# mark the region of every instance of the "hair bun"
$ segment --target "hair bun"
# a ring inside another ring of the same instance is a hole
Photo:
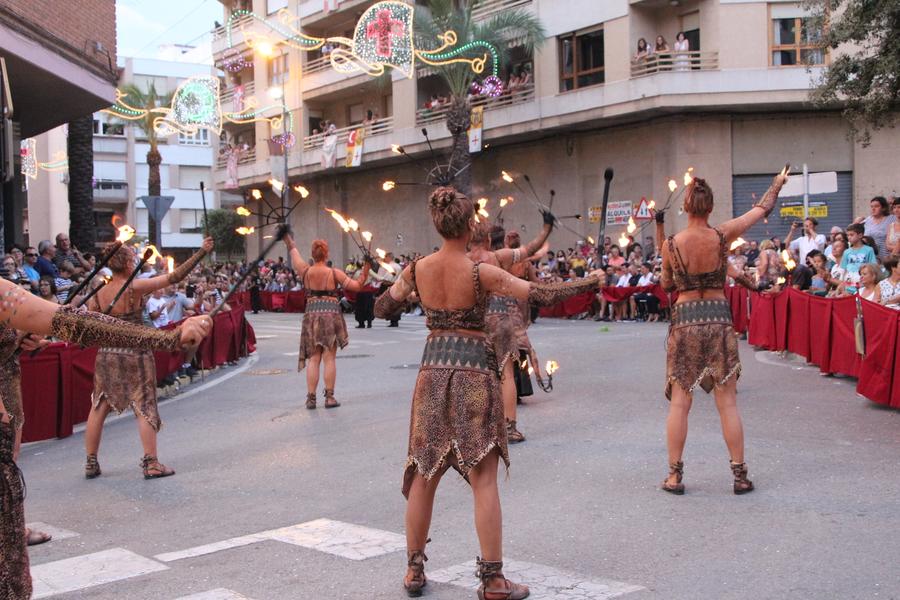
[[[444,186],[436,189],[432,194],[430,198],[431,208],[443,211],[447,209],[455,203],[459,198],[459,193],[455,188]]]

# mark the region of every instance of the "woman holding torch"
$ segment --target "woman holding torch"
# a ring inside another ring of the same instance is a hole
[[[713,192],[705,180],[696,177],[688,184],[684,202],[684,211],[688,216],[688,228],[669,238],[663,247],[662,286],[667,292],[678,291],[678,299],[673,308],[668,343],[666,396],[671,401],[667,423],[669,475],[662,485],[664,491],[680,495],[684,493],[682,455],[687,434],[688,416],[694,391],[698,385],[708,393],[715,390],[716,405],[720,415],[724,437],[730,454],[734,494],[743,494],[753,490],[744,460],[743,426],[736,404],[736,385],[741,369],[736,336],[733,330],[730,306],[724,295],[729,245],[754,224],[771,213],[776,204],[779,192],[787,180],[786,170],[777,176],[763,198],[743,215],[712,229],[708,221],[713,208]]]
[[[97,458],[104,422],[111,409],[120,413],[130,406],[138,418],[138,427],[143,449],[141,464],[145,480],[175,475],[175,471],[160,463],[157,457],[157,435],[162,424],[157,407],[155,358],[150,350],[125,347],[105,346],[98,352],[95,364],[92,408],[89,414],[85,434],[86,459],[85,477],[90,480],[102,474]],[[194,268],[213,248],[213,238],[206,238],[199,251],[169,274],[142,279],[133,279],[135,267],[135,254],[133,249],[122,245],[110,258],[108,266],[112,272],[112,278],[106,286],[90,299],[87,305],[89,309],[110,314],[135,325],[143,325],[143,309],[146,296],[157,290],[179,282],[188,276]]]
[[[412,292],[417,292],[430,331],[413,395],[408,452],[402,490],[408,501],[406,516],[408,568],[403,584],[409,596],[420,596],[426,583],[424,572],[425,553],[436,489],[443,474],[452,465],[470,484],[475,498],[475,520],[482,556],[478,561],[478,575],[482,582],[477,595],[482,600],[520,600],[528,596],[528,588],[508,581],[502,574],[501,510],[497,484],[499,459],[509,466],[503,402],[497,358],[484,327],[490,294],[528,301],[543,306],[552,305],[571,296],[598,288],[597,276],[567,284],[540,285],[520,280],[499,267],[475,262],[466,254],[475,226],[473,202],[452,187],[440,187],[430,197],[430,211],[435,228],[444,240],[440,250],[407,266],[390,289],[378,298],[375,315],[381,318],[394,313]],[[553,223],[553,216],[546,213],[545,222]]]
[[[32,351],[40,348],[42,337],[48,334],[73,343],[89,346],[110,346],[173,351],[198,344],[210,331],[211,323],[208,317],[190,318],[176,330],[160,331],[127,323],[111,317],[44,301],[0,278],[0,360],[5,361],[19,349]],[[26,545],[24,513],[24,484],[14,459],[17,419],[7,411],[15,398],[19,381],[5,378],[0,389],[0,598],[30,598],[32,589]],[[12,334],[16,329],[41,336],[24,338]]]
[[[328,266],[328,244],[323,240],[314,240],[311,251],[314,263],[311,267],[302,256],[290,235],[285,235],[284,240],[289,252],[293,268],[302,279],[307,298],[307,303],[302,324],[298,365],[298,372],[306,368],[306,361],[311,362],[307,374],[307,391],[306,408],[315,410],[318,383],[320,375],[320,366],[324,367],[325,390],[325,408],[335,408],[341,405],[333,396],[336,378],[336,366],[335,362],[337,349],[346,347],[349,340],[345,321],[341,310],[340,301],[344,289],[354,292],[360,291],[369,274],[370,260],[365,260],[358,279],[352,279],[342,271]]]

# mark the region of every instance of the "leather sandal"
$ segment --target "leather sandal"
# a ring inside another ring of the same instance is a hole
[[[668,478],[662,483],[661,490],[677,495],[684,495],[685,487],[682,482],[684,465],[682,461],[678,461],[669,465],[669,473],[676,476],[676,483],[672,484],[669,483]]]
[[[342,405],[334,398],[334,389],[324,389],[325,401],[325,408],[336,408]]]
[[[316,409],[316,393],[308,393],[306,400],[306,409]]]
[[[151,479],[167,477],[175,474],[174,470],[167,467],[158,461],[157,457],[150,455],[145,455],[142,459],[141,463],[144,479]]]
[[[26,528],[26,540],[27,546],[33,546],[42,544],[52,540],[52,535],[47,533],[38,531],[28,528]]]
[[[730,464],[734,477],[733,492],[737,495],[748,493],[754,490],[754,484],[747,478],[748,470],[745,462],[737,463],[731,461]]]
[[[427,585],[427,580],[424,573],[424,564],[428,559],[423,550],[416,550],[414,551],[407,551],[409,573],[404,577],[403,586],[406,592],[409,597],[421,597],[423,588]]]
[[[88,454],[86,458],[85,471],[85,479],[92,479],[100,476],[102,473],[96,454]]]
[[[527,586],[514,583],[504,577],[502,571],[503,561],[484,561],[479,556],[476,560],[477,567],[476,576],[480,578],[481,584],[477,591],[477,599],[482,600],[523,600],[531,594]]]
[[[526,440],[525,436],[517,429],[516,425],[516,421],[506,419],[506,425],[507,431],[508,443],[520,443]]]

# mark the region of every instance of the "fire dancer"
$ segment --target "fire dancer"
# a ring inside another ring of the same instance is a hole
[[[680,495],[684,493],[682,455],[687,434],[688,417],[694,389],[699,386],[708,393],[714,390],[724,436],[730,454],[734,494],[743,494],[753,490],[744,459],[743,427],[736,403],[736,385],[741,369],[736,336],[733,330],[730,306],[724,295],[729,245],[754,224],[771,213],[776,204],[779,193],[787,178],[785,171],[774,178],[773,183],[761,200],[743,215],[726,222],[714,229],[707,223],[713,208],[713,192],[705,180],[696,177],[687,185],[683,211],[688,214],[688,228],[667,239],[663,249],[663,267],[661,283],[666,291],[679,291],[679,297],[673,308],[668,343],[666,396],[671,400],[667,424],[669,475],[662,485],[664,491]]]
[[[130,406],[136,416],[143,450],[141,466],[145,480],[172,476],[176,472],[158,461],[157,435],[162,425],[157,406],[155,360],[151,351],[141,348],[105,346],[98,352],[95,364],[92,407],[88,417],[85,435],[86,460],[85,477],[91,479],[98,477],[102,472],[97,458],[105,420],[111,410],[121,413]],[[110,282],[87,302],[88,309],[113,315],[136,325],[143,325],[143,310],[146,297],[155,291],[177,283],[186,278],[194,268],[213,248],[213,238],[206,238],[200,250],[171,273],[142,279],[131,279],[135,268],[135,252],[131,247],[122,246],[112,255],[108,265],[113,274]]]
[[[344,289],[354,292],[361,290],[370,270],[370,261],[366,259],[357,279],[352,279],[342,271],[328,266],[328,244],[323,240],[315,240],[312,244],[311,253],[314,263],[311,267],[302,256],[290,235],[285,235],[284,239],[295,271],[301,277],[307,298],[307,302],[302,324],[298,365],[298,371],[303,371],[308,360],[306,409],[315,409],[321,365],[324,369],[325,389],[324,388],[325,408],[335,408],[341,405],[333,396],[336,378],[336,366],[335,361],[337,349],[346,347],[349,341],[346,325],[340,304]]]
[[[434,496],[441,477],[451,465],[470,483],[475,500],[475,517],[481,550],[477,573],[482,582],[477,597],[495,600],[520,600],[528,596],[528,588],[505,579],[502,572],[501,511],[496,477],[500,458],[509,467],[507,440],[497,358],[484,326],[491,294],[547,306],[599,286],[595,276],[574,283],[549,285],[529,284],[492,265],[473,261],[467,253],[475,225],[473,202],[452,187],[440,187],[430,197],[430,214],[443,243],[440,250],[407,266],[390,289],[376,301],[376,314],[380,319],[391,314],[414,292],[418,294],[430,330],[413,396],[409,444],[402,491],[408,502],[406,514],[408,569],[403,584],[409,596],[420,596],[426,583],[424,550],[432,515]],[[516,251],[500,251],[503,263],[510,264]],[[545,213],[547,234],[554,217]]]

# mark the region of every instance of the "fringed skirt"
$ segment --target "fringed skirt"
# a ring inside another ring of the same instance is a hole
[[[509,360],[515,362],[519,360],[519,352],[518,333],[513,312],[519,310],[515,298],[492,295],[489,300],[485,321],[485,331],[488,335],[496,356],[499,372],[502,379],[505,366]]]
[[[303,371],[306,361],[312,356],[325,350],[338,348],[342,349],[348,345],[349,339],[345,321],[337,298],[327,297],[313,297],[308,300],[302,323],[298,364],[298,371]]]
[[[153,352],[148,350],[101,348],[98,352],[95,364],[92,404],[96,409],[103,400],[117,413],[121,413],[130,406],[136,415],[145,419],[155,431],[159,431],[162,425],[158,410],[156,388],[156,365]]]
[[[495,355],[487,338],[477,333],[432,333],[427,341],[412,401],[408,454],[401,491],[407,498],[416,472],[428,480],[452,466],[468,481],[468,474],[483,458],[496,449],[508,469],[509,459],[502,399]]]
[[[19,470],[13,459],[13,448],[15,436],[15,427],[10,423],[0,422],[0,600],[26,600],[31,598],[32,588],[25,534],[24,505],[24,483]]]
[[[18,355],[14,354],[0,365],[0,395],[6,410],[12,417],[12,424],[16,430],[20,430],[24,424],[24,411],[22,402],[21,385],[21,373]]]
[[[685,301],[674,306],[668,340],[666,397],[670,400],[673,384],[677,384],[689,394],[699,386],[708,394],[716,387],[724,385],[733,377],[739,378],[741,371],[737,337],[733,328],[730,305],[726,299]]]

